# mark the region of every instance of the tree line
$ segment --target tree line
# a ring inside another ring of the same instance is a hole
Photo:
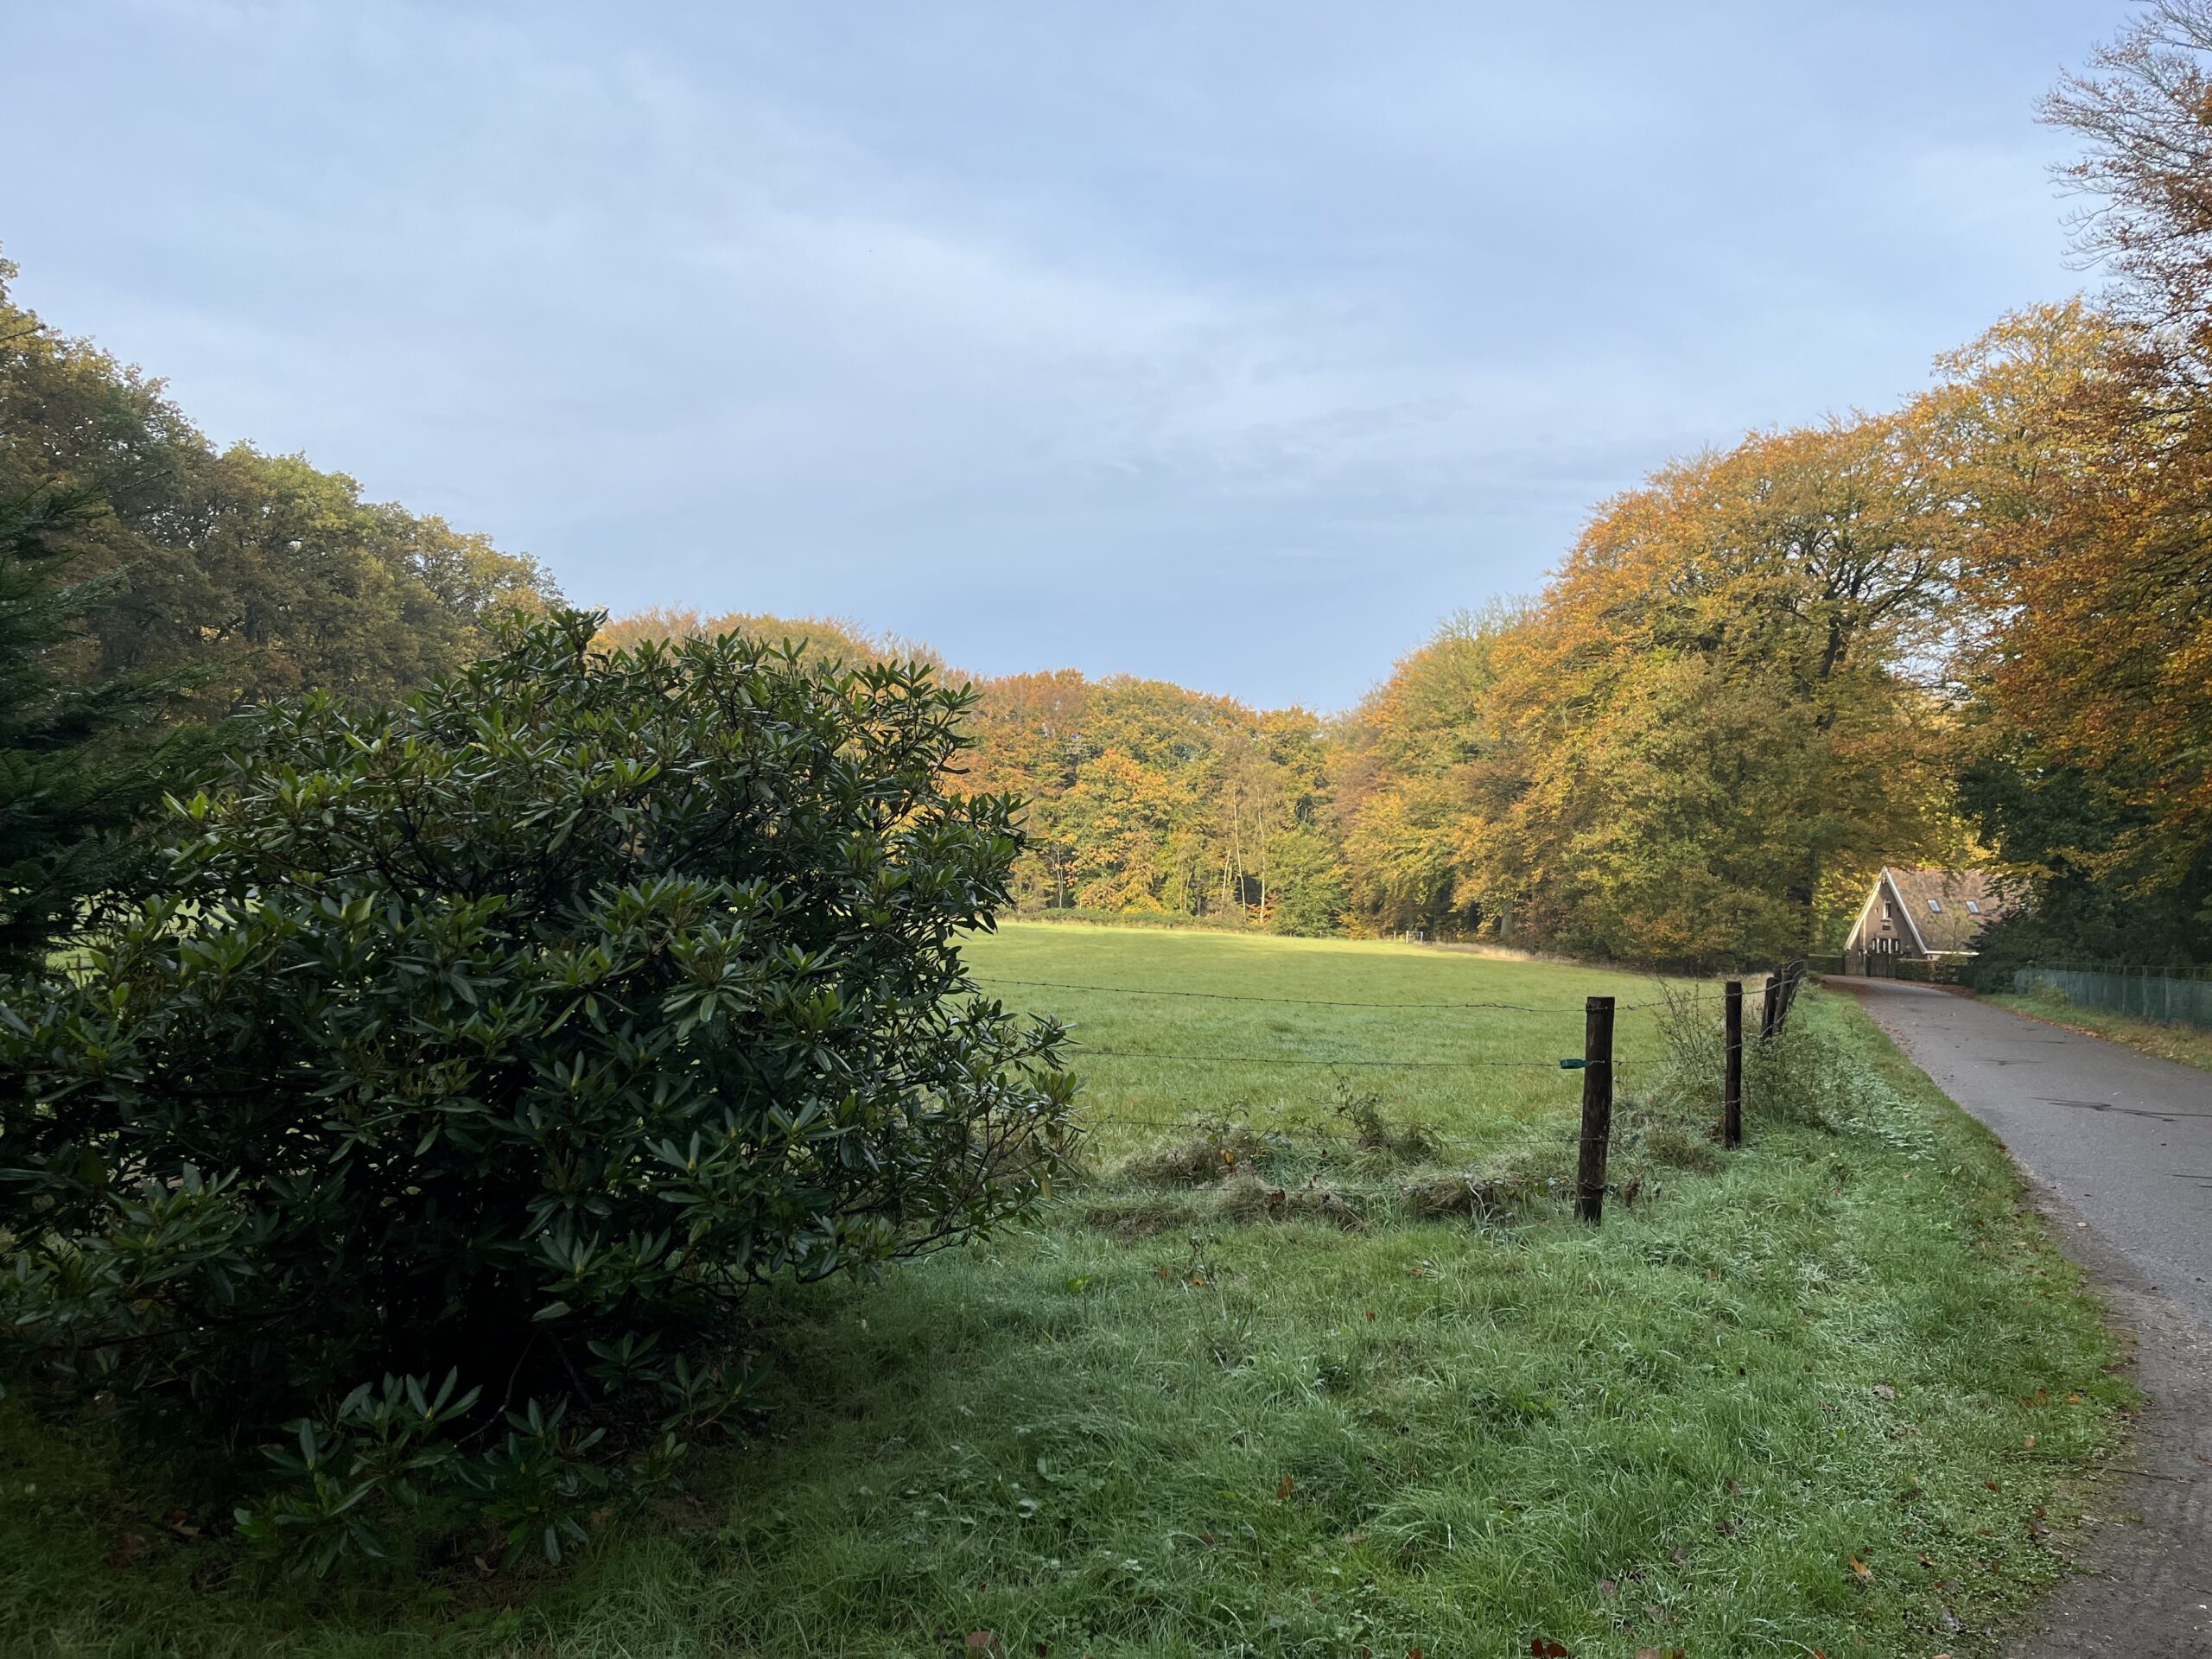
[[[1027,800],[1012,899],[1022,912],[1141,916],[1303,932],[1420,931],[1618,958],[1700,966],[1833,946],[1872,873],[1885,862],[1985,862],[2012,874],[2036,906],[1992,938],[1993,963],[2026,953],[2188,962],[2212,952],[2212,169],[2202,111],[2212,105],[2212,0],[2163,0],[2050,98],[2045,117],[2081,136],[2085,245],[2108,261],[2104,294],[2014,314],[1939,362],[1929,389],[1893,410],[1853,413],[1673,462],[1596,509],[1541,594],[1452,618],[1348,714],[1262,709],[1160,682],[1062,671],[978,677],[965,785]],[[13,766],[98,708],[159,709],[158,725],[213,718],[314,688],[370,701],[416,688],[477,655],[493,615],[558,601],[538,566],[293,458],[210,443],[150,379],[14,305],[0,264],[0,502],[11,502],[10,572],[66,562],[80,626],[16,620],[16,653],[50,680],[43,737],[0,732]],[[731,630],[796,639],[832,664],[938,658],[925,647],[830,620],[657,610],[609,623],[602,644]]]
[[[2212,3],[2161,0],[2049,98],[2044,114],[2084,141],[2068,179],[2088,203],[2083,240],[2113,278],[2102,296],[2019,311],[1938,361],[1931,386],[1898,408],[1750,435],[1735,446],[1674,462],[1599,507],[1541,594],[1452,619],[1345,716],[1262,710],[1158,683],[1063,673],[980,680],[978,779],[1027,795],[1034,844],[1018,888],[1024,908],[1196,918],[1293,931],[1427,932],[1695,967],[1835,948],[1871,876],[1884,863],[1985,863],[2008,874],[2033,906],[1987,937],[1983,964],[1994,974],[2030,956],[2212,962]]]
[[[1931,388],[1897,410],[1751,435],[1733,448],[1672,464],[1599,507],[1542,594],[1452,618],[1346,715],[1264,710],[1161,683],[1060,672],[977,678],[971,785],[1023,796],[1030,838],[1014,890],[1024,912],[1178,918],[1300,933],[1421,933],[1694,967],[1832,949],[1882,864],[1988,862],[2013,874],[2037,906],[1993,938],[1993,965],[2030,954],[2205,960],[2212,893],[2212,563],[2205,553],[2207,410],[2194,382],[2200,338],[2078,300],[2016,314],[1942,361]],[[654,615],[610,629],[708,632],[730,625],[808,639],[844,661],[911,651],[836,622]]]

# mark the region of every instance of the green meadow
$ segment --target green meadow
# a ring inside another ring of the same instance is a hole
[[[1127,1146],[1132,1133],[1211,1120],[1287,1132],[1338,1126],[1343,1096],[1372,1095],[1394,1117],[1469,1147],[1573,1135],[1581,1082],[1559,1061],[1583,1055],[1586,999],[1605,995],[1617,999],[1616,1069],[1626,1087],[1664,1058],[1660,1023],[1663,982],[1633,973],[1382,943],[1281,938],[1224,932],[1012,923],[969,952],[978,982],[1011,1004],[1046,1009],[1071,1024],[1093,1135],[1109,1150]]]
[[[716,1656],[1961,1656],[1995,1652],[2001,1630],[2062,1569],[2051,1541],[2077,1480],[2113,1443],[2126,1392],[2095,1307],[2031,1216],[2000,1147],[1910,1070],[1846,999],[1809,993],[1778,1051],[1754,1064],[1747,1147],[1723,1157],[1707,1133],[1717,1084],[1713,995],[1618,973],[1405,946],[1027,925],[977,943],[976,973],[1006,1000],[1074,1024],[1090,1123],[1086,1173],[1029,1225],[863,1282],[779,1293],[760,1307],[758,1411],[741,1440],[700,1453],[683,1496],[564,1574],[456,1571],[397,1589],[261,1583],[240,1571],[218,1515],[172,1514],[161,1475],[94,1437],[37,1430],[0,1407],[0,1653],[47,1656],[502,1655],[654,1659]],[[1584,996],[1620,998],[1617,1191],[1599,1230],[1578,1224],[1567,1200]]]

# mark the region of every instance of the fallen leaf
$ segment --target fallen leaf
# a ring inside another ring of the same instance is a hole
[[[1371,1308],[1365,1311],[1365,1317],[1368,1321],[1372,1322],[1376,1321],[1377,1318],[1376,1312]]]
[[[1878,1383],[1872,1386],[1872,1393],[1878,1398],[1887,1401],[1894,1401],[1897,1397],[1897,1391],[1892,1386],[1884,1383]]]
[[[1863,1580],[1872,1580],[1875,1576],[1873,1569],[1853,1555],[1850,1560],[1850,1567],[1854,1574]]]
[[[1276,1495],[1279,1499],[1287,1500],[1291,1497],[1295,1489],[1295,1483],[1294,1478],[1287,1474],[1281,1478],[1278,1486]]]
[[[988,1630],[979,1630],[969,1632],[965,1639],[965,1650],[971,1654],[986,1655],[997,1654],[1000,1650],[999,1639],[995,1633]]]
[[[2024,1445],[2026,1449],[2032,1449],[2037,1444],[2037,1436],[2033,1433],[2029,1433],[2024,1438]]]
[[[1685,1561],[1687,1553],[1685,1548],[1678,1546],[1673,1550],[1671,1558],[1675,1563],[1680,1564]]]
[[[2083,1396],[2079,1392],[2069,1393],[2066,1398],[2066,1403],[2075,1404],[2082,1402]]]
[[[138,1533],[127,1531],[121,1535],[113,1548],[103,1560],[103,1565],[111,1569],[122,1569],[130,1567],[148,1546],[146,1538]]]
[[[1618,1593],[1618,1585],[1612,1579],[1602,1579],[1598,1582],[1597,1590],[1601,1596],[1612,1597]]]
[[[181,1539],[189,1540],[199,1536],[200,1529],[189,1523],[186,1511],[181,1510],[173,1510],[166,1518],[165,1524],[170,1531]]]
[[[1538,1659],[1571,1659],[1570,1651],[1563,1643],[1553,1639],[1537,1637],[1531,1640],[1529,1652]]]

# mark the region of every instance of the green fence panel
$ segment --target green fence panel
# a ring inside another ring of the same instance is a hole
[[[2111,968],[2036,966],[2015,971],[2014,988],[2024,993],[2041,989],[2054,991],[2082,1006],[2160,1022],[2212,1029],[2212,978],[2196,973]]]

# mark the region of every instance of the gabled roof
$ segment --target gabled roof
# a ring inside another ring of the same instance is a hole
[[[1970,951],[1984,927],[2019,908],[2018,902],[2007,897],[1998,877],[1982,870],[1886,867],[1882,874],[1897,894],[1904,918],[1923,951],[1929,955]]]

